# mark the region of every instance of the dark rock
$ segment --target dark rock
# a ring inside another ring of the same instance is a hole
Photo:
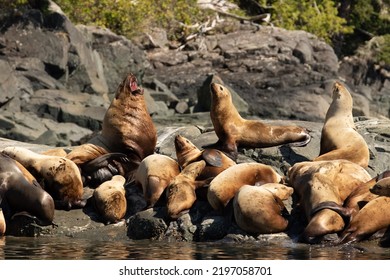
[[[128,229],[128,236],[132,239],[148,239],[157,240],[162,238],[164,234],[167,229],[167,226],[164,220],[165,215],[164,210],[166,209],[162,208],[154,209],[151,208],[146,210],[139,212],[129,218],[127,223]]]

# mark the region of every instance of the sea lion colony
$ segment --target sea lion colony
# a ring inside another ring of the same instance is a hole
[[[211,101],[210,115],[218,140],[215,144],[200,149],[182,135],[176,135],[174,143],[177,159],[156,153],[156,129],[146,107],[142,89],[133,74],[129,74],[119,86],[113,100],[104,117],[102,132],[88,143],[75,147],[68,153],[63,149],[53,149],[40,154],[17,147],[7,147],[0,153],[0,235],[7,234],[6,223],[17,215],[28,215],[43,225],[52,224],[55,213],[54,209],[69,209],[85,206],[87,199],[93,200],[96,211],[104,223],[116,223],[125,217],[127,203],[124,188],[131,184],[140,188],[144,196],[146,208],[156,205],[166,206],[168,217],[173,220],[191,208],[196,199],[206,199],[213,209],[223,215],[234,213],[233,218],[239,227],[250,234],[286,232],[292,220],[282,201],[291,197],[294,192],[298,199],[294,211],[299,212],[305,222],[305,227],[298,240],[302,242],[321,242],[330,232],[339,235],[333,243],[338,244],[363,240],[389,228],[390,222],[390,205],[388,179],[390,172],[385,172],[372,179],[366,170],[369,158],[367,145],[355,129],[352,117],[352,98],[346,87],[339,82],[334,83],[332,100],[322,129],[320,153],[313,161],[301,162],[294,164],[285,176],[281,176],[270,166],[259,163],[237,163],[237,147],[270,147],[284,144],[305,146],[310,140],[310,135],[305,128],[297,126],[277,126],[267,125],[259,120],[247,120],[241,117],[234,106],[229,90],[221,84],[212,83],[210,87]],[[88,186],[95,191],[89,195],[82,191]]]

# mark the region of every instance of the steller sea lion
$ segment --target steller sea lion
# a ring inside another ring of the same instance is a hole
[[[153,154],[144,158],[141,162],[139,166],[134,175],[135,183],[142,187],[144,197],[147,203],[147,207],[153,207],[160,198],[162,194],[172,179],[180,173],[180,168],[177,161],[165,155],[159,154]]]
[[[219,173],[210,183],[207,194],[207,199],[211,206],[216,210],[222,210],[235,195],[240,188],[244,185],[261,185],[267,183],[279,183],[284,179],[270,166],[255,162],[249,163],[240,163],[232,166]]]
[[[279,191],[276,185],[280,185],[282,197],[288,198],[288,192],[291,196],[293,189],[281,184],[273,183],[271,188],[265,187],[268,183],[261,186],[243,185],[238,191],[233,200],[233,208],[235,220],[238,226],[245,231],[249,233],[265,234],[281,232],[287,229],[288,225],[288,220],[287,218],[288,212],[283,203],[281,198],[276,195],[272,190],[278,193]],[[288,187],[290,191],[286,191]]]
[[[102,126],[101,134],[91,139],[89,143],[100,146],[110,152],[115,152],[124,153],[134,164],[134,169],[131,171],[135,171],[139,164],[145,157],[154,153],[157,140],[157,132],[151,117],[148,112],[145,100],[143,94],[143,89],[138,86],[136,76],[130,73],[120,84],[117,89],[115,96],[105,114]]]
[[[26,148],[20,147],[7,147],[2,150],[3,155],[7,155],[21,164],[38,180],[42,179],[44,189],[54,198],[57,208],[63,208],[68,210],[75,206],[78,207],[85,207],[86,201],[82,199],[83,191],[83,185],[80,170],[74,162],[64,157],[44,155],[34,152]]]
[[[106,223],[115,223],[121,220],[125,216],[127,207],[127,203],[125,195],[125,190],[124,185],[126,181],[124,177],[120,175],[114,175],[111,180],[106,181],[100,185],[96,188],[93,194],[95,208],[102,218]]]
[[[352,97],[348,90],[339,82],[335,82],[333,89],[332,102],[327,112],[324,124],[321,132],[320,151],[319,156],[313,160],[317,161],[339,159],[346,159],[358,164],[365,168],[368,168],[369,156],[369,150],[367,144],[362,136],[356,131],[352,113],[353,102]]]
[[[328,161],[302,162],[294,164],[288,171],[288,184],[293,187],[299,198],[299,204],[305,214],[307,224],[301,237],[301,240],[310,243],[319,241],[327,234],[340,232],[344,227],[346,222],[352,214],[351,210],[343,207],[344,200],[357,188],[372,178],[362,166],[346,160],[330,160]]]
[[[355,242],[366,239],[373,235],[375,233],[381,230],[384,230],[390,226],[390,197],[384,196],[380,196],[366,203],[352,218],[351,221],[347,227],[340,235],[340,239],[338,243],[343,244]]]
[[[309,142],[311,138],[306,129],[298,126],[274,126],[266,124],[258,120],[247,120],[241,117],[237,110],[232,102],[231,94],[227,88],[220,84],[216,83],[211,83],[211,104],[210,115],[216,133],[218,137],[218,142],[208,147],[216,146],[228,154],[234,159],[236,159],[238,146],[257,148],[270,147],[290,143],[297,145],[304,146]]]
[[[382,178],[377,179],[376,183],[369,189],[370,192],[377,195],[382,196],[386,196],[390,197],[390,173],[388,170],[381,174],[385,174],[386,177],[382,176]]]
[[[74,162],[79,166],[96,158],[105,154],[109,153],[107,150],[102,147],[95,145],[91,143],[87,143],[80,145],[73,148],[66,156],[66,157]]]
[[[231,166],[237,164],[232,159],[222,152],[216,149],[207,149],[201,150],[196,147],[190,140],[181,135],[177,135],[174,141],[177,159],[179,164],[182,169],[186,167],[189,164],[195,161],[206,160],[206,165],[202,172],[196,180],[203,180],[212,177],[214,177],[224,170]]]
[[[26,179],[26,171],[22,172],[19,167],[16,161],[9,157],[1,153],[0,154],[0,205],[4,208],[5,205],[9,211],[10,216],[16,213],[25,212],[36,217],[41,225],[47,225],[52,224],[54,216],[55,207],[53,199],[36,181],[32,183],[28,180],[32,177],[31,173]],[[10,217],[5,216],[5,220]],[[6,212],[2,212],[3,216]]]
[[[206,165],[206,163],[204,160],[193,162],[187,165],[180,173],[180,174],[173,178],[166,190],[167,204],[166,203],[168,216],[172,219],[178,218],[181,213],[186,210],[190,209],[196,200],[196,195],[195,191],[196,189],[204,186],[209,183],[209,180],[202,180],[196,181],[196,177],[197,179]]]

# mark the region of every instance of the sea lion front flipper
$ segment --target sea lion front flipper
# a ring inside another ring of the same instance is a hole
[[[347,224],[349,223],[352,213],[353,215],[354,210],[342,206],[333,201],[325,201],[320,203],[315,207],[313,208],[310,214],[311,218],[313,216],[320,211],[325,209],[329,209],[334,211],[341,216],[346,223]]]
[[[203,151],[203,159],[210,165],[216,167],[222,167],[222,156],[220,151],[216,149],[207,149]]]

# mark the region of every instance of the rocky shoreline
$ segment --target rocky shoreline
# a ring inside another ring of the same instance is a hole
[[[175,241],[216,241],[237,242],[263,240],[270,238],[281,238],[295,243],[306,223],[294,208],[297,199],[294,194],[284,203],[290,215],[290,225],[285,232],[274,234],[249,234],[240,229],[234,220],[230,204],[223,213],[213,210],[207,201],[200,195],[192,208],[176,220],[171,220],[167,215],[164,203],[158,204],[154,207],[145,210],[146,203],[139,187],[127,184],[126,189],[126,196],[128,203],[127,213],[124,220],[116,224],[104,225],[90,201],[83,209],[61,210],[56,210],[54,220],[55,227],[50,226],[42,227],[24,218],[16,219],[9,224],[9,231],[11,235],[20,236],[65,236],[77,238],[97,238],[102,234],[108,233],[112,238],[124,240],[129,239],[137,240],[141,239]],[[260,162],[271,166],[281,175],[286,175],[288,168],[297,162],[309,160],[318,155],[322,123],[301,121],[282,121],[268,120],[264,122],[301,125],[308,129],[312,138],[311,142],[305,147],[295,147],[287,145],[258,149],[239,149],[238,163],[245,162]],[[158,139],[156,152],[175,158],[174,137],[179,134],[186,137],[199,147],[213,143],[217,139],[209,120],[209,114],[202,113],[187,123],[168,126],[164,122],[170,120],[154,120],[158,129]],[[370,150],[369,173],[373,176],[387,170],[390,158],[389,148],[390,136],[390,121],[373,118],[356,118],[356,126],[367,142]],[[52,148],[51,146],[34,144],[5,139],[0,140],[0,150],[8,146],[22,146],[38,152]]]
[[[108,30],[93,27],[73,25],[63,13],[53,6],[49,15],[33,9],[22,15],[11,17],[1,24],[0,35],[0,138],[0,150],[8,146],[23,146],[37,152],[56,147],[72,148],[87,141],[100,131],[103,117],[118,84],[129,71],[137,75],[143,88],[149,111],[158,130],[157,153],[176,158],[173,138],[180,133],[199,147],[213,143],[217,140],[210,119],[210,82],[216,80],[230,87],[237,110],[244,116],[272,123],[301,125],[309,130],[313,140],[305,147],[294,147],[287,145],[261,149],[239,149],[238,162],[260,162],[271,166],[282,176],[294,163],[313,159],[319,154],[320,131],[331,98],[329,93],[335,79],[344,80],[351,89],[353,96],[356,127],[368,144],[370,152],[369,174],[374,176],[388,169],[390,157],[390,123],[389,74],[386,67],[371,65],[357,57],[338,60],[332,48],[311,34],[301,31],[289,31],[267,26],[257,26],[225,20],[216,33],[202,34],[181,49],[164,39],[160,43],[149,30],[145,36],[131,41]],[[212,210],[206,200],[199,199],[189,212],[174,220],[168,219],[164,204],[144,211],[145,203],[140,190],[131,185],[126,185],[126,194],[130,205],[124,221],[113,225],[106,225],[100,221],[90,202],[83,209],[55,210],[54,227],[41,227],[25,218],[14,219],[7,228],[12,236],[57,236],[90,237],[107,233],[120,239],[145,239],[179,241],[207,241],[211,240],[242,241],[264,239],[265,235],[250,235],[239,229],[234,221],[230,205],[223,214]],[[295,195],[285,203],[293,222],[285,233],[266,236],[295,240],[301,231],[304,223],[293,212]]]

